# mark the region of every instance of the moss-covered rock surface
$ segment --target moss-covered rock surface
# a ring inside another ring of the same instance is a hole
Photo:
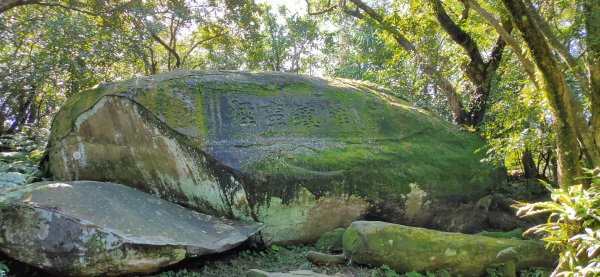
[[[0,250],[15,259],[59,275],[91,276],[154,272],[165,266],[179,262],[186,258],[222,252],[233,248],[246,240],[261,228],[261,224],[229,221],[198,213],[140,191],[122,185],[89,181],[73,182],[50,182],[29,184],[16,189],[9,189],[0,194]]]
[[[501,267],[505,272],[503,276],[513,276],[521,270],[534,267],[552,267],[558,257],[545,248],[543,242],[534,240],[502,239],[483,236],[444,232],[375,221],[358,221],[352,223],[346,230],[343,236],[343,242],[344,254],[351,260],[356,263],[376,266],[384,264],[399,272],[416,271],[433,271],[445,269],[453,276],[484,276],[488,267]]]
[[[483,142],[479,138],[367,84],[337,79],[332,80],[284,73],[257,73],[222,71],[177,71],[165,74],[106,84],[71,98],[56,116],[51,131],[48,168],[56,179],[112,181],[125,184],[209,214],[259,221],[266,224],[262,238],[269,242],[294,242],[315,240],[323,233],[366,216],[395,222],[464,231],[483,228],[485,217],[467,217],[463,212],[461,220],[448,220],[458,208],[487,194],[505,179],[501,169],[481,163]]]

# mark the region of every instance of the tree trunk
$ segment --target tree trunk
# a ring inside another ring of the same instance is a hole
[[[2,103],[0,106],[0,136],[4,134],[6,130],[5,129],[4,125],[6,121],[7,115],[6,107],[7,105],[7,99],[3,99]]]
[[[594,158],[589,152],[585,144],[586,130],[582,127],[585,123],[582,112],[582,108],[577,99],[570,90],[563,73],[543,36],[539,31],[522,0],[502,0],[505,6],[522,34],[524,39],[531,50],[535,62],[542,74],[543,79],[546,86],[545,93],[550,105],[552,114],[555,122],[554,128],[556,132],[557,142],[558,174],[558,182],[561,187],[565,187],[573,183],[574,178],[581,174],[581,167],[579,159],[579,150],[578,138],[584,138],[579,141],[583,144],[581,148],[587,157]]]
[[[533,180],[536,179],[539,174],[538,173],[535,162],[533,158],[533,156],[530,150],[526,149],[527,150],[524,150],[521,156],[521,161],[523,166],[524,172],[524,177],[529,180]]]
[[[33,88],[29,90],[29,94],[25,97],[27,97],[24,102],[23,101],[21,105],[19,105],[14,122],[12,123],[7,132],[8,133],[15,133],[25,122],[27,118],[27,113],[31,106],[35,95],[35,88]]]
[[[600,153],[600,0],[586,0],[584,3],[584,13],[586,18],[585,22],[586,34],[587,56],[586,63],[589,73],[590,94],[591,102],[591,137],[593,141],[591,147],[595,147],[597,153]],[[592,166],[596,167],[600,167],[600,156]]]
[[[446,12],[441,1],[442,0],[429,0],[435,13],[437,21],[454,42],[461,46],[464,50],[469,58],[469,62],[465,66],[463,70],[470,82],[470,99],[467,106],[468,110],[463,114],[464,118],[460,120],[464,124],[472,126],[477,126],[483,122],[491,87],[491,83],[494,75],[499,66],[506,43],[501,35],[498,37],[490,57],[489,61],[484,61],[478,46],[474,39],[457,25]],[[508,21],[504,21],[505,29],[510,33],[512,29],[512,24]]]
[[[26,124],[31,125],[35,124],[35,123],[37,120],[39,104],[36,100],[35,94],[34,94],[27,117]]]

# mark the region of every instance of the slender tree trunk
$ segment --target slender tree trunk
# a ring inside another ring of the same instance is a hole
[[[21,105],[19,105],[18,110],[16,114],[15,120],[11,125],[8,130],[7,133],[15,133],[25,122],[27,118],[27,113],[31,106],[35,95],[35,87],[27,91],[29,92],[24,102],[23,101]]]
[[[4,123],[5,125],[6,118],[4,114],[0,114],[0,136],[2,136],[5,132]]]
[[[545,158],[544,161],[544,166],[542,170],[541,171],[542,174],[547,178],[548,175],[547,174],[548,167],[551,163],[552,159],[552,154],[553,154],[551,149],[548,149],[546,152]]]
[[[530,150],[527,149],[522,153],[521,157],[521,161],[523,166],[524,172],[524,176],[526,179],[533,180],[538,176],[538,174],[533,156]]]
[[[36,100],[35,94],[34,94],[27,117],[26,124],[31,125],[35,124],[35,123],[37,120],[38,110],[39,104]]]
[[[6,121],[7,117],[7,110],[6,112],[8,98],[4,99],[3,99],[2,103],[0,106],[0,136],[4,134],[6,130],[5,129],[4,125]]]
[[[570,185],[577,176],[581,174],[581,167],[579,157],[579,149],[578,136],[583,134],[586,130],[581,130],[581,126],[585,123],[583,117],[578,101],[570,90],[562,71],[554,57],[546,41],[533,22],[532,18],[522,0],[503,0],[503,2],[523,36],[532,53],[534,59],[542,74],[543,79],[546,86],[545,92],[549,102],[555,123],[554,128],[556,132],[557,140],[558,175],[558,183],[563,187]],[[587,156],[585,149],[585,144],[583,149]]]
[[[591,101],[591,125],[590,129],[591,135],[593,141],[591,147],[595,147],[597,153],[600,153],[600,0],[585,0],[584,5],[586,35],[587,53],[586,65],[589,72],[590,95]],[[600,167],[600,158],[591,166]]]

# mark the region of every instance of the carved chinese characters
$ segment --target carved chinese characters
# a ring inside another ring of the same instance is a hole
[[[275,131],[283,133],[303,133],[317,131],[330,132],[341,128],[347,129],[358,123],[357,113],[353,107],[329,100],[314,98],[302,98],[298,99],[278,97],[262,98],[250,96],[227,96],[217,101],[213,99],[205,102],[210,106],[205,108],[210,112],[210,116],[218,118],[210,121],[214,123],[218,122],[217,126],[213,125],[214,130],[229,128],[235,132],[254,131]],[[217,114],[213,111],[221,111]]]

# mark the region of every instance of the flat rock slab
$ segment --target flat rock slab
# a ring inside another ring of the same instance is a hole
[[[76,275],[115,275],[131,273],[153,272],[164,266],[176,263],[185,258],[226,251],[238,245],[261,229],[262,224],[230,221],[192,211],[149,194],[118,184],[88,181],[58,183],[36,183],[0,194],[0,250],[16,259],[54,273]]]

